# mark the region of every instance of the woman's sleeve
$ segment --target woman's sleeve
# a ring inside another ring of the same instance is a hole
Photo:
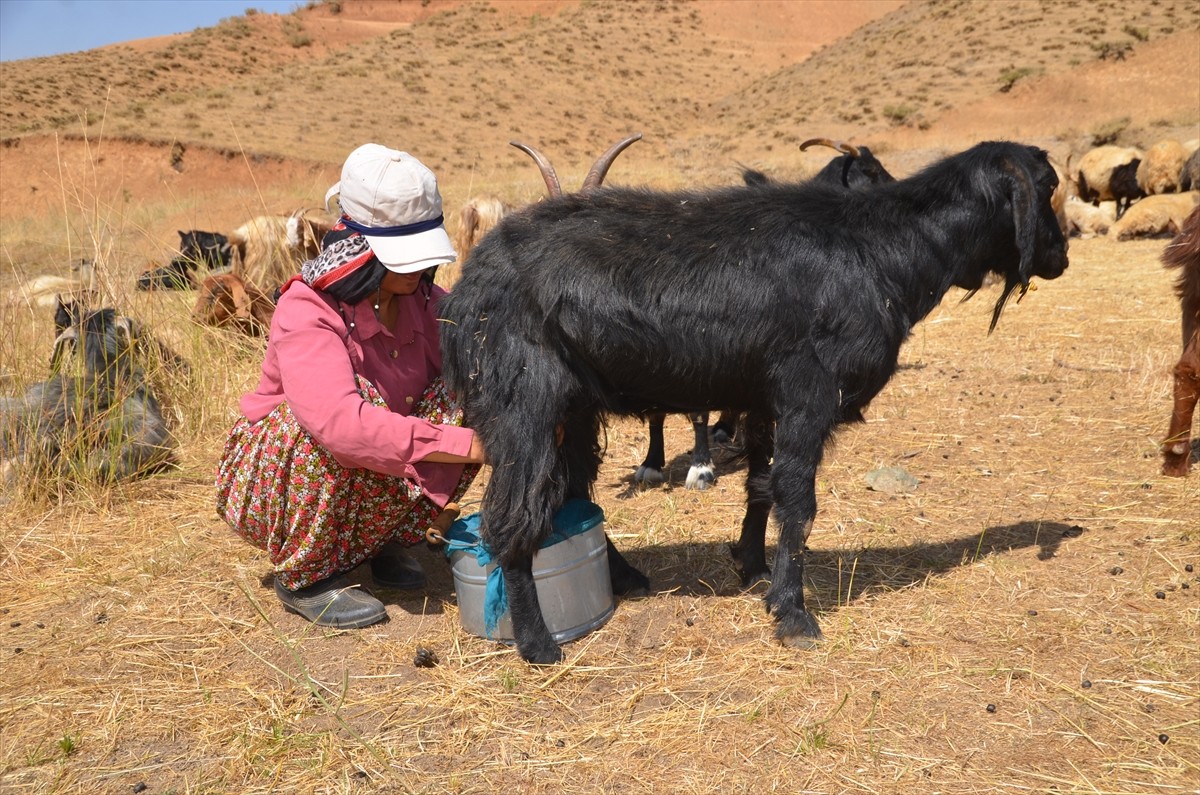
[[[343,466],[364,469],[410,478],[418,476],[412,465],[435,451],[467,456],[473,435],[469,429],[437,425],[420,418],[401,415],[366,401],[360,395],[344,338],[347,331],[339,314],[315,294],[292,289],[279,303],[279,331],[270,342],[276,349],[285,399],[299,423]]]

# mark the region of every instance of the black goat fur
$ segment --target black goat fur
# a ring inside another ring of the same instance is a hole
[[[685,481],[686,488],[704,490],[717,481],[708,435],[730,439],[738,420],[737,412],[724,411],[718,422],[710,430],[708,412],[690,412],[688,418],[693,427],[692,461]],[[894,178],[866,146],[856,147],[857,155],[845,154],[832,158],[809,182],[846,188],[893,182]],[[664,482],[665,452],[664,429],[665,413],[653,412],[647,416],[649,441],[646,456],[635,472],[633,482],[649,485]],[[762,172],[743,167],[742,176],[744,184],[752,187],[772,184],[772,180]]]
[[[839,423],[855,419],[895,372],[899,348],[914,326],[955,286],[974,292],[992,270],[1006,281],[992,314],[993,328],[1012,292],[1026,290],[1031,277],[1056,278],[1067,268],[1066,244],[1049,200],[1058,180],[1043,151],[1019,144],[990,142],[949,157],[902,181],[849,190],[818,184],[779,184],[674,192],[610,188],[548,200],[509,215],[471,252],[455,290],[441,303],[444,376],[465,406],[466,422],[480,434],[492,472],[482,503],[481,532],[496,554],[505,578],[518,650],[527,661],[546,664],[562,659],[538,608],[531,559],[551,530],[551,518],[567,498],[589,496],[601,462],[599,436],[605,416],[734,409],[746,412],[747,510],[737,548],[745,579],[766,573],[765,530],[773,506],[780,534],[765,604],[777,619],[777,636],[788,645],[809,646],[821,634],[803,599],[803,546],[816,514],[815,478],[825,444]],[[648,583],[608,542],[609,562],[616,592]]]

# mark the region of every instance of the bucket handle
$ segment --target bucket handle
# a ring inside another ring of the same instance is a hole
[[[447,541],[445,534],[453,523],[458,519],[461,513],[461,507],[456,503],[451,502],[447,504],[426,530],[425,535],[427,542],[436,546],[444,545]]]

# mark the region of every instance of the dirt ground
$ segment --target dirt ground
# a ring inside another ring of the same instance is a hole
[[[492,14],[456,2],[345,2],[339,15],[324,5],[295,15],[320,43],[293,47],[279,17],[254,14],[257,62],[237,48],[210,63],[197,50],[243,45],[235,27],[0,68],[0,354],[6,392],[44,376],[53,337],[50,312],[10,293],[23,281],[89,256],[100,261],[100,291],[192,364],[190,374],[155,374],[179,443],[179,470],[131,483],[8,495],[0,526],[0,793],[1006,793],[1190,793],[1200,784],[1200,469],[1184,480],[1160,475],[1158,449],[1170,411],[1170,369],[1179,352],[1179,308],[1159,259],[1166,240],[1072,239],[1069,270],[1008,307],[994,333],[986,332],[996,287],[965,301],[953,290],[904,344],[898,372],[857,425],[840,432],[822,464],[805,591],[826,638],[810,652],[780,647],[759,586],[743,591],[728,551],[743,514],[745,465],[732,449],[718,450],[718,484],[703,493],[684,489],[691,430],[681,417],[667,419],[668,483],[645,490],[631,482],[648,440],[640,420],[613,420],[595,496],[614,542],[652,579],[650,594],[621,600],[605,626],[566,646],[563,665],[530,668],[510,649],[463,632],[449,569],[438,550],[416,550],[431,579],[423,593],[375,590],[389,608],[388,622],[353,633],[318,630],[279,608],[266,559],[214,516],[212,474],[240,396],[256,383],[264,342],[191,324],[193,294],[134,292],[136,274],[170,255],[182,228],[230,230],[250,216],[314,206],[337,176],[340,133],[319,111],[296,116],[288,102],[379,63],[383,45],[416,51],[438,70],[418,81],[390,74],[397,99],[362,116],[347,138],[403,131],[437,166],[449,210],[483,189],[526,202],[539,194],[535,171],[506,142],[522,134],[562,159],[564,183],[575,185],[589,157],[632,126],[652,132],[615,165],[612,181],[667,186],[731,182],[739,162],[797,178],[828,158],[799,154],[787,135],[853,133],[900,176],[983,137],[1032,140],[1065,162],[1114,119],[1120,141],[1200,138],[1200,11],[1188,3],[1088,4],[1089,20],[1063,24],[1080,4],[974,3],[500,3]],[[116,78],[104,135],[81,129],[43,89],[50,78],[79,95],[116,58],[151,58],[164,91],[126,99]],[[890,102],[920,103],[929,125],[840,119],[825,87],[852,94],[877,71],[893,81],[869,97],[877,117]],[[872,491],[865,477],[881,467],[900,467],[919,482],[910,493]],[[1001,94],[993,84],[1010,60],[1044,69]],[[417,86],[438,124],[399,118]],[[1124,60],[1101,60],[1085,42],[1130,40]],[[504,81],[498,59],[480,86],[465,57],[513,59]],[[485,94],[509,106],[446,123]],[[217,106],[255,110],[236,125],[215,121]],[[898,64],[920,48],[925,75]],[[956,48],[955,72],[927,83]],[[413,665],[419,648],[437,654],[434,668]],[[185,144],[179,171],[169,157],[174,140]],[[554,92],[576,97],[566,115]],[[995,35],[991,54],[972,38]]]

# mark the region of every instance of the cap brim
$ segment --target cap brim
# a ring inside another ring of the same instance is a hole
[[[364,234],[374,254],[388,270],[397,273],[412,273],[456,261],[457,255],[443,225],[433,229],[409,235],[380,237]]]

